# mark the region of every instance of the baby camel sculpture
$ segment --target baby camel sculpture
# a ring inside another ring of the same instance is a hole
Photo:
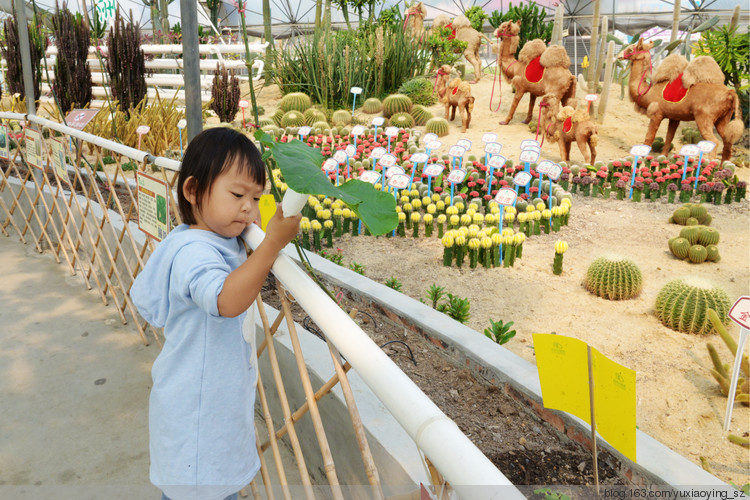
[[[436,81],[435,85],[439,100],[445,96],[446,90],[451,79],[452,66],[445,64],[440,67],[437,72]]]
[[[448,85],[441,101],[445,106],[445,118],[450,121],[454,121],[457,107],[460,113],[462,124],[461,132],[465,133],[470,124],[475,99],[471,94],[471,89],[469,83],[461,80],[460,78],[454,78]]]
[[[585,160],[586,164],[592,165],[596,158],[596,147],[598,140],[596,126],[585,109],[575,109],[569,106],[561,107],[560,99],[554,94],[545,94],[540,103],[541,115],[540,126],[547,138],[558,143],[562,160],[570,161],[570,151],[572,142],[575,141]],[[586,148],[586,144],[590,150],[590,155]]]

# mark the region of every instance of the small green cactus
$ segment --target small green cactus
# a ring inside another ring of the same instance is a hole
[[[295,111],[303,112],[312,106],[312,102],[309,96],[300,92],[293,92],[283,96],[279,104],[280,109],[286,112],[294,110]]]
[[[426,124],[429,119],[434,118],[431,112],[427,110],[424,106],[420,105],[416,105],[411,109],[411,114],[414,119],[415,124],[418,126],[422,126]]]
[[[693,263],[698,264],[702,263],[706,260],[707,256],[707,251],[705,247],[701,245],[697,244],[691,246],[688,252],[688,259]]]
[[[708,245],[707,247],[706,245],[707,255],[707,260],[710,262],[719,262],[721,259],[718,248],[716,245]]]
[[[658,294],[655,305],[656,315],[664,325],[674,330],[690,334],[703,334],[716,333],[715,329],[708,319],[707,314],[708,309],[714,309],[720,317],[724,318],[732,305],[727,294],[724,290],[696,278],[692,277],[674,280],[666,284]]]
[[[686,238],[680,237],[676,237],[669,240],[669,246],[670,250],[677,258],[682,259],[687,259],[690,246],[690,242]]]
[[[365,100],[363,104],[362,111],[368,114],[376,114],[382,111],[383,106],[381,101],[377,98],[372,97]]]
[[[583,286],[590,292],[600,297],[610,300],[626,300],[638,296],[642,290],[643,280],[641,271],[635,263],[621,257],[601,257],[593,261],[587,271]]]
[[[699,225],[699,220],[694,217],[689,217],[686,221],[684,225],[688,226],[692,226]]]
[[[699,204],[691,204],[689,208],[690,208],[690,216],[695,218],[701,221],[707,214],[707,209],[703,205]]]
[[[719,384],[721,393],[728,397],[731,376],[729,372],[729,365],[722,362],[716,349],[710,342],[707,346],[714,368],[710,371]],[[746,406],[750,406],[750,365],[747,354],[743,354],[740,364],[741,370],[744,374],[744,378],[739,378],[735,394],[735,402],[741,402]],[[719,334],[733,356],[736,356],[737,347],[737,343],[727,331],[724,324],[717,314],[713,309],[708,309],[707,314],[708,318],[713,326]]]
[[[675,210],[672,216],[672,221],[677,224],[682,225],[686,225],[687,221],[690,217],[690,209],[684,206]]]
[[[304,118],[306,126],[313,126],[313,124],[320,121],[327,122],[327,118],[324,112],[319,109],[314,108],[310,108],[303,113]]]
[[[413,104],[411,100],[408,96],[401,94],[392,94],[385,98],[382,103],[384,116],[388,118],[397,113],[411,111]]]
[[[320,120],[322,121],[317,121],[312,124],[310,128],[316,129],[320,129],[321,132],[325,130],[330,128],[330,127],[327,121],[326,121]]]
[[[352,120],[351,113],[349,110],[340,109],[335,111],[332,116],[331,121],[335,126],[347,125],[351,123]]]
[[[276,125],[277,126],[281,126],[281,120],[285,113],[285,111],[279,108],[274,113],[271,118]]]
[[[293,110],[287,112],[282,116],[280,124],[281,128],[292,127],[298,127],[303,126],[305,122],[303,113]]]
[[[680,231],[680,237],[687,239],[692,246],[698,243],[698,237],[702,226],[687,226]]]
[[[720,234],[716,229],[705,227],[699,231],[698,238],[698,243],[704,246],[713,245],[717,245],[720,238]]]
[[[435,133],[438,137],[442,137],[449,134],[449,123],[444,118],[438,117],[430,118],[425,125],[425,133]]]
[[[390,119],[390,125],[395,127],[402,128],[411,128],[415,125],[414,119],[409,113],[403,112],[393,114]]]

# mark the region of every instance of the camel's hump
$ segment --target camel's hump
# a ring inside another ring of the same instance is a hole
[[[688,64],[687,58],[677,53],[673,53],[665,58],[657,68],[655,69],[653,77],[653,84],[672,81],[677,78],[680,74],[684,72]]]
[[[547,47],[544,41],[540,39],[535,39],[528,42],[524,45],[519,53],[518,60],[523,64],[527,64],[534,59],[539,56],[544,52]]]
[[[570,59],[564,47],[557,45],[552,45],[545,50],[540,59],[540,64],[545,68],[549,68],[558,67],[567,69],[570,65]]]
[[[711,56],[699,56],[692,60],[684,71],[682,80],[685,87],[688,88],[697,83],[723,84],[725,79],[724,74],[716,61]]]

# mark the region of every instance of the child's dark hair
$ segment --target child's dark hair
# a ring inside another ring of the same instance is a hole
[[[195,224],[196,220],[193,213],[193,207],[183,194],[184,182],[190,177],[194,177],[196,189],[196,205],[200,207],[203,197],[208,194],[214,181],[220,174],[228,169],[236,162],[240,173],[248,173],[252,180],[261,186],[265,186],[266,178],[266,171],[259,151],[249,138],[239,132],[227,127],[217,127],[205,130],[194,137],[189,143],[182,161],[177,187],[178,203],[180,213],[183,223],[190,224]]]

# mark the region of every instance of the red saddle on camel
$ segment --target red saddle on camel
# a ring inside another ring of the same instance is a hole
[[[544,73],[544,67],[540,63],[541,55],[529,62],[525,69],[525,76],[527,80],[531,83],[537,83],[541,81]]]
[[[663,90],[663,99],[668,102],[674,103],[678,103],[684,98],[687,93],[688,89],[683,86],[682,79],[683,74],[681,73],[673,80],[666,85]]]

